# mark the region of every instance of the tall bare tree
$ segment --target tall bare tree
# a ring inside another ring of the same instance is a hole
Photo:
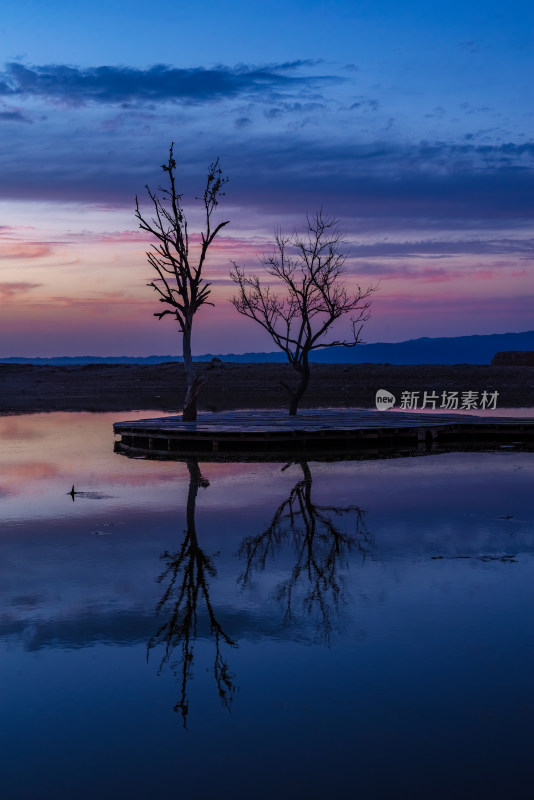
[[[181,202],[183,195],[177,192],[175,172],[176,162],[173,153],[174,141],[170,147],[168,162],[161,166],[168,178],[168,187],[159,187],[160,196],[146,187],[152,206],[153,217],[148,218],[142,215],[137,196],[135,215],[139,221],[139,227],[154,236],[157,241],[146,254],[149,263],[157,273],[157,277],[147,285],[151,286],[159,296],[159,301],[169,307],[153,315],[161,319],[168,314],[175,317],[182,335],[183,357],[187,380],[187,388],[182,417],[184,421],[195,421],[197,414],[197,397],[202,381],[197,375],[192,357],[191,342],[194,315],[203,304],[214,305],[207,300],[210,294],[210,283],[206,281],[202,273],[208,249],[219,232],[230,221],[223,221],[213,227],[212,218],[220,197],[225,195],[221,190],[228,179],[223,177],[218,159],[209,166],[205,189],[202,198],[205,214],[204,229],[201,233],[201,247],[195,264],[190,258],[190,245],[187,221]]]
[[[310,380],[310,354],[313,350],[337,346],[352,347],[361,342],[360,334],[363,324],[369,317],[370,295],[377,287],[370,286],[364,291],[358,286],[354,293],[349,293],[341,281],[346,255],[339,249],[343,240],[336,218],[326,216],[321,209],[314,217],[307,217],[306,235],[302,236],[295,232],[291,235],[284,235],[278,230],[275,234],[275,249],[272,255],[260,257],[260,261],[278,286],[273,288],[264,284],[257,274],[248,275],[234,262],[231,278],[237,286],[237,293],[231,301],[238,312],[252,319],[268,332],[277,347],[285,353],[289,362],[299,375],[298,384],[293,388],[282,382],[290,396],[289,415],[295,415]],[[349,339],[325,339],[327,332],[336,321],[347,314],[351,314],[352,334]],[[279,286],[284,292],[283,296],[276,294]]]

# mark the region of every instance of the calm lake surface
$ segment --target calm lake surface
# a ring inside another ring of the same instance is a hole
[[[113,453],[112,422],[152,415],[149,411],[126,414],[56,414],[0,417],[0,693],[0,784],[3,798],[163,798],[531,798],[534,730],[534,454],[511,450],[334,463],[181,463],[130,459]]]

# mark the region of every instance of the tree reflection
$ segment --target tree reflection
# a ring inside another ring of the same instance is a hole
[[[206,611],[211,635],[215,641],[215,654],[213,670],[221,703],[229,710],[235,693],[232,675],[224,658],[222,650],[223,645],[236,646],[235,642],[225,633],[216,617],[210,597],[209,580],[217,575],[213,560],[200,547],[196,531],[195,516],[196,500],[199,488],[209,487],[209,481],[202,476],[197,458],[187,459],[189,475],[189,485],[186,516],[187,526],[181,548],[172,554],[167,551],[161,556],[166,565],[157,582],[167,586],[156,608],[156,613],[165,619],[147,645],[147,658],[154,647],[161,644],[164,648],[159,671],[167,664],[171,666],[180,683],[180,698],[174,707],[175,711],[181,713],[183,723],[186,728],[189,707],[188,698],[188,683],[191,678],[194,658],[194,645],[197,634],[198,615],[201,607]],[[179,646],[181,655],[173,661],[174,652]]]
[[[333,627],[332,620],[333,615],[339,613],[340,606],[345,602],[342,571],[348,567],[347,555],[358,550],[364,558],[371,549],[372,539],[366,527],[362,509],[355,505],[339,507],[314,503],[312,499],[312,473],[306,460],[287,463],[283,469],[287,469],[293,463],[299,464],[303,474],[291,490],[288,498],[278,507],[268,528],[261,534],[245,538],[239,550],[239,555],[246,560],[246,568],[238,580],[243,588],[249,585],[253,572],[265,571],[269,561],[274,559],[284,545],[290,544],[295,559],[288,578],[278,584],[276,594],[284,609],[284,623],[288,624],[296,620],[295,607],[300,595],[305,614],[313,619],[318,630],[328,642]],[[344,532],[339,524],[344,515],[353,515],[352,532]]]
[[[269,526],[261,534],[245,537],[239,549],[239,556],[245,559],[245,568],[237,582],[244,588],[251,582],[253,573],[266,570],[269,561],[279,557],[283,547],[291,548],[291,565],[288,577],[278,584],[275,595],[284,608],[283,618],[285,625],[296,621],[300,612],[297,607],[301,602],[305,617],[311,619],[319,632],[328,640],[333,629],[333,617],[344,603],[343,571],[347,569],[349,553],[358,552],[365,558],[372,548],[372,539],[366,527],[362,509],[356,505],[338,506],[315,503],[312,497],[312,474],[307,461],[297,461],[283,466],[284,471],[295,462],[303,473],[276,511]],[[161,556],[165,567],[157,581],[166,588],[155,610],[163,621],[147,646],[147,659],[154,647],[163,646],[159,672],[168,664],[172,669],[180,686],[180,696],[173,709],[181,714],[183,725],[187,726],[189,706],[188,689],[193,672],[194,647],[200,622],[206,618],[215,647],[213,671],[221,704],[229,711],[236,691],[234,680],[224,656],[226,646],[235,647],[236,643],[223,629],[217,618],[210,594],[210,583],[217,575],[213,560],[199,545],[195,519],[196,502],[199,488],[209,486],[209,482],[203,477],[197,459],[191,457],[187,462],[189,481],[186,512],[186,526],[180,548],[175,552],[166,552]]]

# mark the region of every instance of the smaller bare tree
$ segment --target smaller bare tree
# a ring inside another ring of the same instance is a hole
[[[228,179],[222,176],[218,159],[209,166],[205,189],[202,197],[205,216],[205,229],[201,234],[201,245],[196,266],[190,259],[189,237],[187,222],[181,202],[183,195],[177,192],[175,172],[176,162],[173,153],[174,141],[170,147],[168,162],[161,166],[169,180],[169,187],[159,187],[159,196],[146,187],[150,199],[153,205],[153,218],[147,219],[142,215],[137,196],[135,215],[139,221],[139,227],[154,236],[157,241],[146,254],[149,263],[157,273],[157,277],[147,285],[152,287],[159,296],[159,301],[170,307],[153,315],[160,319],[167,315],[175,316],[182,336],[184,366],[187,378],[187,391],[184,403],[182,420],[195,422],[197,414],[197,396],[202,380],[197,377],[192,357],[191,339],[194,315],[203,304],[214,305],[207,300],[210,293],[210,283],[205,280],[202,273],[208,249],[219,232],[229,221],[223,221],[212,228],[212,215],[223,193],[221,189]]]
[[[377,286],[363,290],[358,286],[354,293],[349,293],[341,281],[346,254],[339,250],[343,240],[336,219],[324,215],[321,209],[314,217],[307,217],[306,235],[302,237],[296,231],[291,235],[284,235],[279,231],[275,231],[275,250],[273,254],[259,258],[267,273],[287,292],[281,297],[269,286],[264,285],[257,274],[247,275],[235,262],[231,277],[238,289],[231,302],[239,313],[256,321],[270,335],[277,347],[285,353],[289,362],[300,376],[297,386],[293,388],[282,382],[290,396],[289,415],[295,415],[310,380],[309,356],[313,350],[337,346],[352,347],[361,342],[360,333],[364,322],[369,318],[370,296]],[[352,334],[349,339],[332,339],[325,341],[325,336],[334,322],[351,313]]]

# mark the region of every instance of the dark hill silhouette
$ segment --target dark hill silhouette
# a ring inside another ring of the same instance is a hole
[[[380,364],[407,365],[430,364],[489,364],[498,351],[534,351],[534,331],[527,332],[438,338],[423,337],[398,343],[376,343],[359,345],[353,348],[338,347],[312,353],[311,360],[316,363],[335,364]],[[124,356],[69,356],[45,358],[28,358],[18,357],[0,358],[1,363],[67,366],[85,364],[157,364],[182,361],[182,357],[169,355],[144,357]],[[287,360],[282,352],[262,353],[249,352],[244,354],[207,354],[195,356],[195,361],[208,362],[215,358],[234,363],[281,363]]]

